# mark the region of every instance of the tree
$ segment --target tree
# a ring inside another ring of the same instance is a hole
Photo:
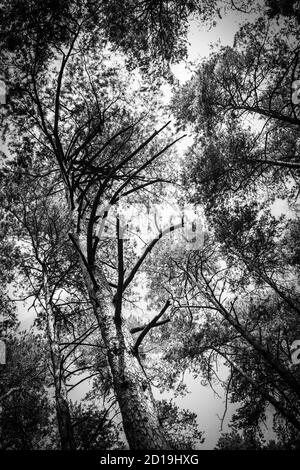
[[[11,336],[7,341],[7,361],[5,365],[1,365],[0,390],[0,404],[1,408],[0,417],[0,441],[1,449],[41,449],[50,448],[53,444],[52,425],[52,409],[46,389],[47,379],[47,371],[41,354],[42,348],[42,338],[30,333]]]
[[[218,450],[261,450],[261,444],[255,437],[250,434],[244,433],[241,437],[237,432],[233,431],[230,433],[226,433],[221,436],[218,441],[215,449]]]
[[[152,394],[152,381],[183,391],[179,378],[186,369],[202,375],[211,385],[216,361],[224,361],[231,373],[225,385],[227,397],[244,403],[233,420],[255,441],[269,405],[297,433],[299,429],[299,376],[290,369],[290,342],[298,327],[299,304],[297,296],[298,260],[293,251],[298,246],[297,225],[273,218],[269,210],[278,192],[290,202],[298,190],[298,105],[286,87],[295,81],[299,57],[297,45],[290,58],[291,46],[283,35],[290,30],[294,41],[298,40],[297,15],[293,4],[292,17],[286,16],[278,33],[261,18],[239,30],[234,48],[222,48],[201,65],[195,78],[175,96],[172,107],[185,125],[195,121],[195,143],[188,153],[184,181],[192,183],[186,199],[204,203],[208,223],[213,230],[203,249],[190,251],[178,246],[174,249],[162,240],[170,228],[161,228],[157,237],[144,246],[143,254],[135,260],[134,243],[123,238],[121,213],[111,214],[120,202],[149,204],[165,193],[165,185],[174,180],[171,161],[177,157],[173,148],[182,137],[166,136],[168,125],[162,118],[164,110],[159,105],[161,73],[171,81],[170,64],[184,57],[188,15],[199,11],[203,20],[218,12],[216,2],[118,2],[46,2],[45,6],[30,0],[21,12],[19,2],[10,0],[2,12],[5,21],[11,18],[14,28],[5,27],[0,35],[1,51],[9,91],[8,106],[2,112],[3,134],[12,160],[0,172],[6,186],[21,190],[23,194],[6,195],[6,211],[16,217],[21,246],[19,268],[36,307],[39,327],[46,332],[49,355],[45,360],[51,367],[58,425],[62,448],[92,448],[118,445],[118,434],[111,417],[120,411],[128,445],[134,449],[191,448],[203,439],[192,414],[180,411],[170,403],[157,403]],[[155,271],[148,283],[153,311],[134,324],[126,313],[126,306],[133,301],[134,284],[142,271],[147,272]],[[90,397],[103,397],[104,407],[73,405],[68,399],[68,393],[75,385],[68,381],[78,374],[80,382],[95,377]],[[248,115],[256,115],[263,120],[259,133],[244,123]],[[146,345],[161,342],[160,355],[147,357]],[[258,191],[265,194],[262,204],[255,202]],[[184,439],[176,439],[179,428],[184,434]],[[22,246],[30,240],[29,252]],[[182,229],[182,221],[171,228]],[[111,398],[112,408],[105,406]]]
[[[180,450],[192,450],[204,442],[203,434],[198,428],[196,421],[196,414],[191,412],[188,410],[180,410],[172,401],[162,400],[158,402],[159,415],[173,448]]]
[[[125,445],[119,439],[119,435],[117,427],[113,423],[109,415],[110,408],[101,411],[92,405],[85,406],[81,404],[75,404],[72,410],[72,414],[74,418],[73,426],[74,430],[75,438],[78,444],[78,449],[89,450],[93,449],[96,450],[106,450],[112,448],[122,449]]]
[[[189,152],[186,175],[187,180],[202,191],[194,190],[194,198],[205,204],[227,197],[244,197],[247,193],[251,198],[258,190],[263,198],[266,190],[275,197],[288,197],[291,203],[297,197],[299,186],[299,104],[296,98],[299,63],[299,34],[297,21],[290,17],[281,17],[278,27],[275,20],[260,16],[255,23],[245,24],[236,35],[234,47],[223,47],[211,54],[209,58],[199,66],[193,78],[175,95],[172,107],[178,118],[179,124],[192,125],[196,132],[195,141]]]
[[[297,6],[283,2],[266,2],[268,16],[263,16],[241,27],[235,38],[234,46],[215,49],[208,59],[199,65],[193,78],[175,94],[172,107],[180,126],[190,127],[194,135],[194,143],[187,152],[183,179],[191,189],[188,194],[191,202],[203,204],[210,234],[207,238],[207,246],[201,253],[184,256],[173,253],[169,261],[178,277],[182,276],[185,287],[181,292],[175,287],[173,294],[178,303],[178,308],[189,308],[191,335],[182,339],[182,345],[174,359],[178,369],[189,364],[187,357],[194,361],[192,368],[203,370],[210,382],[214,374],[214,364],[221,356],[230,368],[230,375],[226,385],[226,398],[243,403],[232,420],[237,428],[260,432],[260,423],[264,419],[270,403],[275,409],[275,427],[277,414],[297,436],[299,429],[299,379],[297,367],[291,366],[290,346],[298,334],[299,296],[299,275],[297,257],[298,236],[294,231],[299,222],[283,216],[277,219],[271,213],[277,198],[285,199],[293,209],[299,193],[299,107],[295,92],[299,68],[298,27]],[[202,322],[195,311],[203,309]],[[172,359],[172,350],[167,352],[167,357]]]
[[[137,117],[130,114],[123,90],[125,83],[116,77],[114,69],[101,64],[97,56],[104,62],[105,54],[99,56],[99,48],[103,47],[103,38],[99,37],[99,28],[89,24],[90,15],[85,10],[70,28],[70,34],[63,47],[58,40],[53,44],[52,50],[40,51],[31,46],[26,53],[32,54],[32,65],[24,61],[22,47],[17,48],[15,56],[15,68],[10,79],[18,77],[18,86],[12,88],[7,121],[21,137],[17,139],[20,145],[10,142],[10,151],[18,154],[24,169],[23,174],[35,175],[41,184],[56,184],[56,191],[64,195],[62,207],[71,240],[78,257],[83,281],[102,336],[113,381],[114,392],[121,410],[125,432],[130,446],[134,448],[167,448],[168,444],[159,421],[150,385],[141,365],[125,320],[122,315],[123,292],[127,289],[145,256],[140,259],[125,278],[124,274],[123,241],[119,238],[117,243],[118,263],[118,278],[115,293],[105,270],[99,250],[101,246],[98,231],[99,211],[107,198],[112,206],[122,197],[135,193],[151,184],[164,182],[152,173],[151,165],[176,142],[158,144],[155,140],[166,126],[149,134],[142,115]],[[55,58],[57,67],[47,67],[49,62]],[[53,180],[46,179],[50,172],[54,175]]]

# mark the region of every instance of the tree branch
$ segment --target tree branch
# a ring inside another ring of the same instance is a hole
[[[131,335],[136,333],[144,330],[147,326],[147,324],[139,327],[135,327],[130,330]],[[154,324],[151,328],[155,328],[156,327],[161,326],[171,321],[170,318],[165,319],[167,320],[163,320]]]
[[[95,291],[99,290],[98,289],[98,285],[95,278],[93,273],[85,257],[77,243],[74,237],[71,233],[69,233],[69,237],[79,254],[89,274],[93,284]]]
[[[121,233],[120,235],[120,220],[118,216],[117,221],[116,227],[117,231],[117,241],[118,263],[118,280],[117,291],[114,297],[115,305],[115,316],[116,324],[119,325],[121,324],[122,298],[123,287],[124,279],[124,265],[123,242],[123,238]]]
[[[131,273],[129,275],[125,281],[123,285],[123,292],[126,289],[133,279],[138,270],[148,254],[149,254],[159,240],[166,234],[170,232],[183,227],[184,226],[183,221],[179,224],[171,226],[164,230],[159,233],[159,237],[152,240],[148,246],[147,247],[143,254],[132,269]]]
[[[267,165],[283,167],[285,168],[300,169],[300,163],[292,162],[288,162],[276,160],[266,159],[251,159],[250,161],[249,159],[249,163],[253,162],[263,164],[267,164]]]
[[[133,352],[137,355],[138,353],[138,349],[146,335],[157,323],[159,319],[160,319],[171,304],[170,300],[167,300],[164,306],[158,315],[155,316],[150,322],[142,331],[140,335],[138,337],[133,348]]]

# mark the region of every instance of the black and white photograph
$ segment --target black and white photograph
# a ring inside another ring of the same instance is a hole
[[[229,461],[235,454],[268,455],[300,450],[300,0],[5,0],[0,2],[0,460],[9,455],[24,455],[23,464],[34,455],[55,456],[66,454],[86,465],[89,454],[95,460],[92,469],[104,464],[132,468],[141,465],[200,465],[203,455],[217,455]]]

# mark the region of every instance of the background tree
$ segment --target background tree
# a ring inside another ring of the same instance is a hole
[[[295,228],[298,224],[297,214],[274,216],[280,197],[294,209],[299,191],[299,106],[294,93],[299,66],[298,36],[299,32],[297,17],[281,4],[285,14],[277,23],[269,10],[270,18],[263,16],[243,26],[236,35],[234,46],[216,49],[207,60],[200,64],[193,78],[175,94],[172,106],[180,125],[190,127],[195,141],[187,151],[183,181],[188,183],[190,201],[204,206],[209,235],[202,253],[185,256],[174,252],[167,261],[173,267],[174,277],[181,277],[184,288],[179,290],[175,283],[173,294],[180,308],[189,308],[191,336],[182,338],[182,348],[177,345],[166,356],[178,366],[177,380],[182,366],[204,372],[210,382],[215,375],[215,366],[221,356],[231,370],[225,384],[227,397],[242,404],[233,417],[234,428],[253,433],[257,442],[261,441],[261,424],[270,410],[269,403],[275,408],[274,426],[281,440],[283,435],[276,424],[277,418],[298,436],[299,428],[299,376],[297,366],[291,364],[291,345],[299,334],[299,273],[297,265],[298,239]],[[238,437],[235,433],[230,438],[238,448]],[[251,446],[246,437],[240,445]],[[292,440],[294,446],[298,446],[296,437]]]
[[[192,79],[175,95],[172,108],[182,125],[191,125],[195,130],[195,142],[190,149],[186,175],[187,181],[194,183],[200,191],[194,190],[193,196],[204,204],[208,204],[213,200],[219,200],[223,197],[243,197],[247,194],[251,197],[258,192],[263,199],[267,187],[269,198],[281,197],[288,198],[291,203],[295,202],[299,187],[299,104],[296,98],[296,82],[299,72],[299,33],[297,20],[290,17],[281,17],[279,23],[264,16],[258,18],[255,23],[247,23],[236,33],[234,47],[223,47],[215,51],[206,61],[202,62]]]

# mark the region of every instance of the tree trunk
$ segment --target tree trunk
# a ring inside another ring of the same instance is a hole
[[[55,323],[54,313],[49,298],[47,275],[44,271],[44,288],[46,307],[47,334],[50,351],[52,365],[52,369],[54,381],[55,397],[56,413],[60,438],[61,446],[61,450],[75,450],[76,448],[69,406],[67,390],[62,368],[61,369],[62,359],[59,346],[59,340]]]
[[[75,450],[76,448],[71,420],[69,405],[68,400],[64,397],[65,393],[63,393],[57,386],[55,391],[56,405],[56,412],[58,424],[61,446],[62,450]]]
[[[115,306],[113,302],[113,294],[103,271],[100,267],[95,267],[91,277],[91,273],[80,255],[81,270],[101,333],[104,344],[106,348],[108,361],[113,380],[114,391],[120,408],[124,429],[130,449],[141,450],[151,449],[160,450],[170,449],[158,416],[155,402],[149,381],[133,349],[133,339],[123,319],[118,322],[115,317]],[[77,236],[73,236],[83,256],[85,251]]]

